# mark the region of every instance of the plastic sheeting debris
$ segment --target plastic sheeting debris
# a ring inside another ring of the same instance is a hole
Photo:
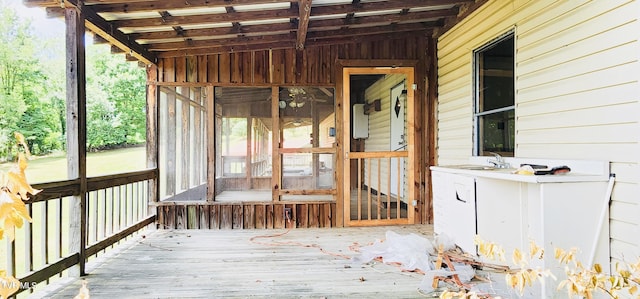
[[[358,264],[363,264],[368,263],[377,258],[381,258],[384,263],[395,263],[399,264],[402,270],[413,271],[418,270],[426,274],[418,288],[425,293],[429,293],[433,291],[432,283],[435,276],[446,277],[450,277],[457,273],[459,279],[462,283],[466,283],[473,279],[475,272],[473,268],[467,264],[453,263],[454,272],[447,268],[443,268],[436,270],[434,265],[437,255],[437,248],[442,243],[444,251],[451,250],[455,250],[456,246],[446,235],[441,234],[436,237],[434,242],[415,234],[401,235],[392,231],[387,231],[385,235],[385,240],[377,240],[371,245],[360,248],[360,255],[353,257],[352,262]]]
[[[415,234],[403,235],[398,234],[392,231],[387,231],[385,241],[377,240],[374,244],[360,248],[360,255],[353,258],[353,262],[362,264],[367,263],[375,259],[380,257],[384,263],[396,263],[400,264],[403,270],[414,271],[418,269],[424,272],[428,271],[432,269],[432,264],[428,255],[435,253],[433,245],[429,240]]]

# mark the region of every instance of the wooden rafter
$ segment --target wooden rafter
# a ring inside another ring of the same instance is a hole
[[[328,37],[333,37],[340,36],[345,37],[347,43],[349,35],[369,35],[377,33],[398,32],[404,32],[413,30],[420,31],[426,29],[430,26],[442,26],[443,22],[432,21],[420,22],[408,24],[398,24],[386,25],[362,28],[349,28],[349,25],[355,25],[369,23],[385,24],[390,22],[394,23],[409,19],[416,20],[427,20],[434,19],[439,17],[455,15],[455,11],[450,10],[444,11],[432,11],[412,13],[404,15],[374,16],[358,17],[351,20],[351,24],[345,24],[345,19],[335,19],[311,21],[310,24],[314,30],[307,33],[311,38],[311,36],[316,40]],[[251,38],[245,37],[226,39],[204,41],[199,41],[188,45],[182,40],[171,42],[164,41],[163,44],[149,45],[152,50],[172,50],[181,49],[187,47],[201,47],[214,46],[222,41],[228,45],[238,45],[246,42],[254,44],[259,43],[261,39],[264,41],[278,41],[286,42],[291,41],[292,35],[280,34],[273,37],[268,36]],[[238,30],[228,27],[225,29],[211,29],[206,31],[228,32],[232,34]],[[280,31],[275,29],[284,29],[286,26],[272,27],[272,29],[264,32],[275,32]],[[342,30],[319,30],[322,29],[340,27],[338,26],[342,26]],[[140,33],[140,38],[144,39],[145,35]],[[188,37],[199,37],[192,34]],[[300,45],[297,39],[295,44]],[[153,41],[148,41],[149,44],[154,43]]]
[[[309,23],[311,11],[311,6],[312,0],[302,0],[298,3],[299,11],[299,18],[297,35],[296,48],[300,50],[304,49]]]
[[[245,34],[269,32],[292,31],[297,28],[295,24],[289,23],[280,23],[276,24],[256,25],[245,25],[238,28],[233,27],[209,28],[184,30],[179,34],[174,31],[164,31],[140,33],[134,33],[127,35],[136,40],[151,40],[160,39],[183,38],[197,38],[210,36],[226,35]]]
[[[234,46],[247,45],[268,43],[275,42],[281,42],[292,41],[296,36],[288,32],[288,34],[257,36],[235,38],[200,40],[188,40],[177,42],[152,44],[148,44],[148,48],[153,51],[160,51],[177,50],[189,48],[203,48],[225,46],[223,45]]]
[[[291,33],[273,35],[218,39],[203,40],[193,41],[195,40],[149,44],[149,50],[156,51],[169,51],[204,48],[216,48],[234,46],[255,46],[260,47],[268,44],[270,49],[273,43],[282,43],[289,44],[293,42],[296,36]],[[317,44],[323,40],[333,40],[341,38],[354,38],[365,37],[378,34],[399,33],[411,31],[415,32],[420,31],[429,31],[433,24],[429,23],[416,23],[412,24],[399,24],[362,28],[345,29],[309,32],[307,36],[306,40],[312,44]]]
[[[76,0],[66,0],[65,4],[73,6],[80,10],[85,18],[85,27],[92,32],[126,52],[128,52],[139,60],[149,64],[154,64],[157,60],[155,55],[151,53],[141,45],[127,37],[121,32],[115,28],[103,18],[88,7],[83,5],[82,1]],[[47,13],[56,14],[53,12],[63,10],[58,3],[58,7],[53,7],[47,8]]]
[[[226,45],[218,47],[198,48],[191,48],[157,53],[158,58],[177,57],[197,55],[219,54],[226,53],[252,51],[272,49],[287,49],[295,47],[296,40],[292,39],[288,41],[273,42],[261,44]],[[320,38],[308,39],[306,42],[306,47],[310,47],[337,44],[352,43],[359,43],[382,40],[400,38],[404,38],[417,35],[415,34],[427,35],[431,34],[432,29],[427,29],[417,32],[396,32],[384,34],[377,34],[373,33],[369,35],[353,36],[348,39],[341,37],[334,38],[330,37],[319,39]]]
[[[291,9],[280,9],[278,10],[254,11],[198,15],[184,16],[174,16],[167,18],[160,17],[156,18],[133,19],[112,21],[111,23],[118,28],[131,28],[158,27],[180,25],[192,25],[211,24],[267,20],[281,18],[290,18],[297,17],[298,12]]]
[[[74,6],[80,8],[86,17],[87,29],[97,34],[101,43],[107,42],[120,49],[131,59],[137,59],[147,64],[155,62],[157,58],[245,51],[292,48],[300,50],[313,46],[380,40],[381,36],[440,34],[487,0],[391,0],[369,1],[352,0],[336,4],[316,2],[312,0],[89,0],[63,0],[66,7]],[[50,17],[62,17],[61,0],[23,0],[24,5],[46,7]]]
[[[169,10],[179,8],[206,8],[225,7],[239,5],[267,4],[276,3],[296,2],[299,0],[191,0],[187,1],[181,0],[158,0],[154,1],[132,2],[117,1],[121,3],[107,3],[111,1],[86,1],[86,4],[91,6],[96,12],[138,12],[164,10]],[[97,4],[90,5],[95,2]]]

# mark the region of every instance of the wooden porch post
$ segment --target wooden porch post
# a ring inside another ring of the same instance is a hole
[[[214,201],[215,195],[215,181],[216,159],[216,148],[217,139],[215,130],[216,118],[216,114],[214,102],[214,86],[206,86],[206,109],[207,113],[206,122],[206,135],[207,145],[206,149],[207,153],[207,191],[206,200],[210,202]]]
[[[248,191],[249,190],[253,189],[252,182],[252,149],[253,151],[252,141],[253,137],[252,126],[253,117],[250,116],[246,118],[247,122],[246,127],[247,132],[245,164],[246,187]]]
[[[158,164],[158,144],[159,140],[158,135],[158,105],[157,82],[158,75],[157,70],[157,66],[152,64],[147,66],[147,91],[146,110],[147,124],[146,147],[146,156],[147,160],[146,165],[147,167],[156,169],[156,178],[150,181],[148,185],[149,194],[148,203],[148,214],[152,215],[156,214],[156,206],[151,204],[159,201],[159,172],[157,168]]]
[[[70,205],[69,252],[79,252],[78,265],[70,269],[70,276],[81,276],[85,274],[86,221],[86,196],[87,192],[86,171],[86,84],[85,61],[85,46],[84,42],[85,28],[85,22],[84,17],[78,8],[65,8],[66,40],[66,92],[67,114],[66,118],[67,130],[67,150],[68,178],[79,180],[80,188],[79,194],[73,197]]]
[[[336,129],[336,166],[334,171],[334,175],[336,183],[336,189],[337,195],[335,196],[336,202],[336,209],[335,214],[337,227],[344,227],[345,222],[344,205],[345,200],[344,181],[345,180],[350,178],[344,170],[345,164],[345,159],[343,156],[344,146],[349,146],[350,142],[350,133],[344,134],[345,129],[343,120],[344,118],[344,109],[349,110],[349,107],[344,105],[345,101],[344,96],[344,66],[339,61],[336,65],[336,72],[335,76],[336,80],[335,101]],[[349,84],[348,79],[345,83]],[[350,217],[350,215],[346,215],[346,217]],[[347,125],[347,131],[349,128]]]
[[[280,201],[280,189],[282,189],[281,166],[282,160],[280,154],[280,141],[281,143],[279,108],[279,87],[273,85],[272,90],[271,114],[272,118],[272,192],[272,201]]]

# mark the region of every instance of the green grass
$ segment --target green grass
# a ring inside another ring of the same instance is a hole
[[[122,173],[146,169],[146,150],[144,146],[131,148],[112,150],[87,154],[87,173],[88,177],[117,173]],[[29,161],[26,171],[27,178],[30,184],[63,180],[67,180],[67,166],[66,155],[60,154],[44,157],[35,157]],[[42,249],[44,245],[42,227],[45,220],[43,208],[46,202],[39,202],[32,205],[32,231],[34,251],[33,256],[34,265],[36,269],[43,266],[43,255]],[[25,228],[16,229],[16,267],[19,275],[24,275],[28,270],[24,269],[26,248]],[[60,204],[62,205],[62,222],[60,226],[62,237],[62,255],[66,256],[68,252],[69,232],[69,199],[63,199]],[[57,226],[54,207],[50,206],[48,212],[49,234],[48,254],[54,262],[58,257],[53,254],[57,245],[53,235]],[[7,242],[6,238],[0,241],[0,269],[7,269]],[[16,163],[1,163],[0,172],[4,172],[14,167]],[[91,203],[96,204],[95,198]]]
[[[146,169],[146,150],[144,146],[135,147],[97,152],[87,154],[87,176],[90,177],[118,173],[122,173]],[[30,184],[56,181],[67,180],[67,163],[65,153],[53,155],[44,157],[36,157],[29,161],[26,171],[27,178]],[[15,166],[15,163],[2,163],[0,166],[0,171],[6,171]]]

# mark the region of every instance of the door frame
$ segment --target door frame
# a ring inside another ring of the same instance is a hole
[[[406,117],[407,127],[407,165],[414,165],[414,161],[418,158],[415,149],[417,130],[415,119],[416,102],[415,91],[417,86],[415,82],[415,73],[417,61],[377,60],[339,60],[336,74],[337,82],[336,87],[337,103],[336,116],[340,118],[337,124],[341,137],[338,145],[337,160],[337,169],[342,169],[337,179],[338,194],[342,194],[341,199],[337,200],[336,213],[337,223],[348,226],[403,224],[415,224],[415,211],[419,195],[419,189],[412,186],[418,170],[410,166],[407,175],[407,183],[409,187],[407,191],[407,218],[400,221],[391,219],[395,221],[350,221],[350,203],[351,189],[350,175],[351,167],[349,161],[350,142],[351,138],[350,109],[350,87],[349,76],[354,75],[379,74],[404,74],[407,88],[407,113]]]

